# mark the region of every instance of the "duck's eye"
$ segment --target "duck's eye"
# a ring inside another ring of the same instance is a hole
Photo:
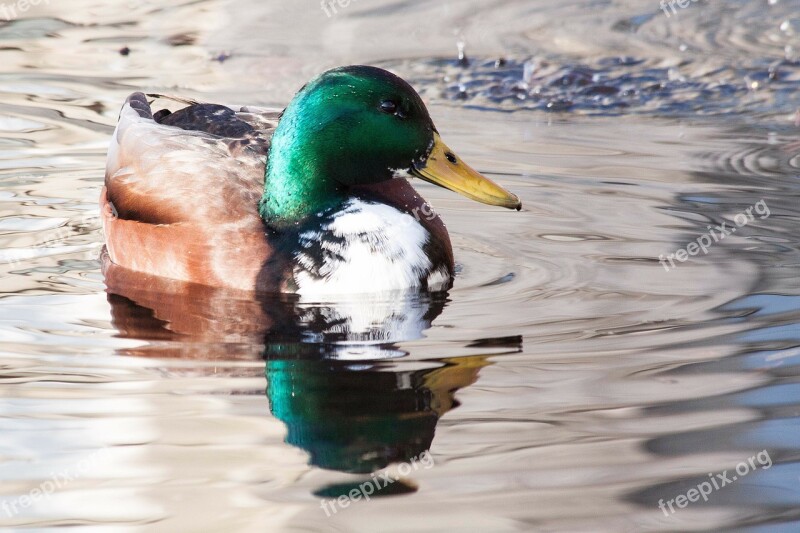
[[[398,111],[398,106],[396,102],[392,100],[383,100],[380,105],[380,109],[384,112],[388,114],[394,114]]]

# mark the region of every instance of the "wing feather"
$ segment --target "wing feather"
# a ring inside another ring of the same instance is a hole
[[[223,137],[203,131],[161,124],[155,121],[149,107],[142,109],[144,95],[136,93],[125,102],[109,148],[105,180],[109,198],[120,218],[155,224],[165,224],[202,219],[223,222],[258,216],[256,206],[263,192],[265,156],[264,144],[268,145],[268,138],[258,143],[252,139]],[[261,114],[234,112],[237,120],[244,120],[259,126],[258,135],[267,136],[272,133],[267,127],[272,124]]]
[[[126,100],[109,147],[104,189],[101,195],[101,207],[109,256],[113,262],[129,269],[174,279],[252,290],[257,287],[259,273],[272,252],[264,233],[264,225],[256,209],[264,187],[265,155],[273,123],[264,111],[233,111],[234,118],[260,127],[256,134],[238,138],[226,137],[191,128],[185,121],[180,128],[157,122],[144,94],[135,93]],[[198,122],[197,127],[208,129],[208,123]],[[225,124],[217,124],[217,130],[225,130]],[[232,120],[228,114],[219,120]]]

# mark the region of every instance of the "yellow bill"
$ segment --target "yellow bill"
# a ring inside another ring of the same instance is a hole
[[[521,203],[518,197],[477,172],[455,155],[443,142],[438,133],[434,133],[434,147],[426,160],[416,165],[412,170],[412,174],[424,180],[453,191],[473,200],[487,204],[513,209],[521,210]]]

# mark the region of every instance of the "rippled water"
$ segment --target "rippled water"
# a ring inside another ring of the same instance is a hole
[[[146,1],[121,3],[83,1],[40,3],[0,29],[0,526],[23,529],[215,531],[653,531],[699,530],[795,531],[800,528],[800,246],[800,8],[796,0],[693,2],[666,17],[656,1],[355,1],[328,17],[317,2]],[[488,208],[424,184],[417,186],[448,223],[461,273],[448,296],[318,305],[277,298],[263,300],[156,279],[130,281],[120,271],[101,275],[97,201],[108,139],[124,96],[139,88],[222,102],[282,106],[305,80],[329,66],[372,62],[397,71],[420,89],[444,138],[467,160],[520,195],[525,207],[519,214]],[[400,477],[370,499],[327,513],[320,504],[370,480],[373,473]],[[658,257],[674,254],[722,223],[736,231],[667,272]],[[737,479],[684,506],[676,499],[720,474]],[[672,499],[674,514],[658,507]],[[747,208],[753,216],[737,226]]]

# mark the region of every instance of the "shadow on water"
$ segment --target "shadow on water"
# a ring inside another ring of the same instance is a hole
[[[446,294],[411,294],[364,300],[353,299],[335,304],[308,304],[286,295],[248,295],[130,272],[104,260],[108,297],[115,326],[123,337],[149,340],[149,345],[121,351],[127,355],[166,358],[199,359],[264,358],[270,412],[288,428],[285,442],[307,452],[312,466],[343,472],[367,474],[397,463],[414,461],[430,449],[439,418],[459,404],[453,394],[475,382],[482,367],[489,365],[489,354],[431,360],[399,366],[395,361],[408,355],[397,343],[420,338],[447,304]],[[499,353],[520,351],[521,336],[499,339],[482,339],[470,345]],[[417,490],[409,482],[399,482],[381,495],[401,494]],[[321,488],[320,495],[337,495],[352,488],[348,483]]]

